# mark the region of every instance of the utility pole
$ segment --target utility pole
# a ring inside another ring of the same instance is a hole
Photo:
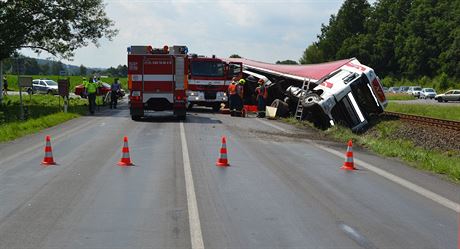
[[[20,80],[20,65],[19,54],[17,53],[15,53],[14,56],[16,58],[17,64],[17,82],[19,90],[20,102],[20,120],[24,120],[24,111],[23,107],[22,92],[22,88],[21,88],[19,80]]]

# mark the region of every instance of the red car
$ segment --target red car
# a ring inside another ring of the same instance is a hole
[[[97,95],[100,96],[104,96],[111,91],[111,85],[107,83],[102,82],[102,86],[98,88]],[[75,86],[75,95],[78,95],[82,97],[82,98],[86,98],[86,96],[84,93],[84,88],[83,84],[82,84]],[[120,97],[123,97],[125,94],[124,90],[122,88],[121,90]]]

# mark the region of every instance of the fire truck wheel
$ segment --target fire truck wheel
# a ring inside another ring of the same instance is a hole
[[[141,118],[141,116],[137,116],[135,115],[130,117],[133,119],[131,120],[135,121],[139,121]]]
[[[213,106],[212,108],[214,112],[218,112],[219,111],[221,107],[220,103],[218,104]]]

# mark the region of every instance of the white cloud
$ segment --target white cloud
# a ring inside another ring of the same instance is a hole
[[[236,53],[248,58],[269,62],[288,59],[298,60],[307,46],[316,40],[316,36],[320,31],[321,23],[327,23],[330,15],[336,13],[342,4],[341,0],[320,1],[314,0],[256,0],[240,1],[219,0],[215,1],[207,0],[196,1],[174,0],[105,0],[107,15],[114,21],[119,34],[112,42],[105,40],[100,41],[101,46],[97,48],[92,45],[78,50],[72,64],[94,67],[108,67],[126,63],[126,48],[131,45],[151,45],[157,47],[161,47],[166,44],[170,45],[179,44],[189,46],[189,51],[210,56],[214,54],[225,57]],[[25,53],[33,56],[32,52]]]

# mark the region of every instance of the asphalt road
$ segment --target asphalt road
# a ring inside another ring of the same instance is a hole
[[[131,121],[127,107],[122,105],[119,110],[103,110],[95,116],[77,119],[28,137],[0,145],[0,248],[203,248],[306,248],[402,248],[406,249],[435,248],[458,249],[460,215],[458,211],[460,187],[442,180],[436,176],[414,170],[393,159],[383,159],[358,148],[354,148],[357,171],[347,172],[339,169],[343,162],[346,145],[319,140],[313,131],[302,131],[281,123],[251,118],[238,118],[202,111],[189,114],[186,122],[182,123],[166,116],[150,118],[140,122]],[[52,138],[53,154],[58,165],[45,167],[39,164],[43,158],[44,136],[49,134]],[[230,168],[215,167],[222,135],[226,135]],[[116,165],[120,158],[124,135],[129,137],[130,154],[135,167],[120,167]],[[384,171],[387,175],[375,170],[372,166]]]

